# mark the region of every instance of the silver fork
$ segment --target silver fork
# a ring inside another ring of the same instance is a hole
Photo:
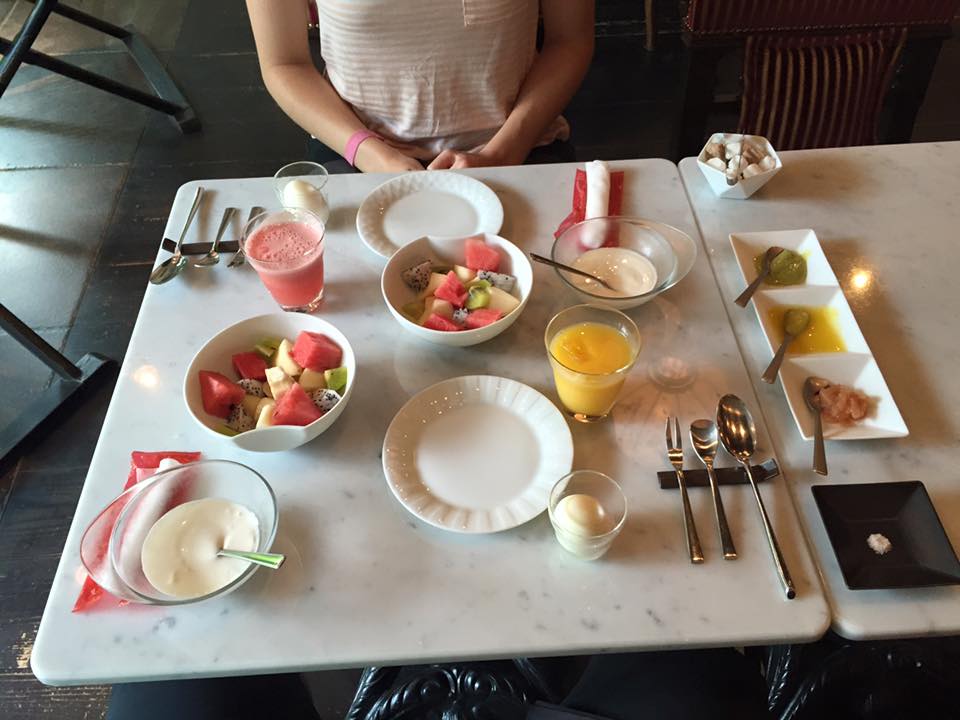
[[[231,259],[228,264],[228,267],[235,267],[241,265],[245,262],[245,254],[242,243],[242,236],[238,243],[238,250]],[[243,229],[245,229],[250,220],[264,212],[264,208],[257,206],[251,208]]]
[[[687,547],[691,562],[696,564],[703,563],[704,559],[692,512],[683,471],[683,460],[682,437],[678,418],[673,418],[675,428],[676,444],[674,444],[673,433],[671,427],[671,419],[668,415],[666,422],[666,442],[669,460],[676,473],[682,500],[683,510],[683,523]]]

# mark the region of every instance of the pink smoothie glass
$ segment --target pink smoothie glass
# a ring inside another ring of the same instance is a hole
[[[270,293],[283,309],[288,311],[311,312],[316,310],[322,300],[324,288],[324,265],[323,258],[325,226],[317,216],[306,210],[287,208],[265,213],[252,218],[244,230],[243,246],[246,257]]]

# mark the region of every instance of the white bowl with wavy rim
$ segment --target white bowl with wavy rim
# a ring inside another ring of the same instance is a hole
[[[697,157],[697,164],[714,193],[721,198],[734,199],[748,199],[762,187],[782,169],[783,163],[771,144],[765,137],[746,134],[732,133],[714,133],[708,140]],[[748,178],[742,178],[732,186],[727,183],[726,173],[710,166],[707,162],[709,158],[706,152],[707,145],[716,142],[725,143],[734,141],[749,142],[761,148],[765,154],[773,158],[775,167]]]
[[[402,327],[423,340],[442,345],[460,347],[471,346],[492,339],[506,330],[514,323],[525,308],[533,288],[533,273],[532,266],[525,253],[512,243],[497,235],[483,234],[482,238],[486,244],[496,247],[501,253],[500,271],[517,277],[516,287],[512,294],[520,300],[519,306],[501,319],[482,328],[452,332],[435,330],[418,325],[403,315],[401,308],[407,303],[416,299],[417,294],[402,281],[401,272],[422,259],[434,260],[446,264],[464,264],[464,250],[466,238],[445,238],[423,237],[403,247],[392,256],[383,270],[381,281],[381,291],[388,310]]]
[[[252,317],[230,326],[215,335],[200,348],[189,365],[184,380],[183,395],[189,413],[203,429],[226,443],[244,450],[259,452],[275,452],[289,450],[311,441],[328,429],[343,412],[351,396],[356,380],[356,359],[351,346],[345,335],[331,323],[308,314],[289,312]],[[232,379],[236,376],[231,359],[233,354],[250,350],[260,341],[269,337],[287,338],[294,343],[298,334],[303,330],[325,334],[340,346],[343,352],[342,364],[348,369],[347,384],[339,402],[320,418],[305,426],[281,425],[251,430],[232,436],[223,435],[215,429],[224,424],[224,420],[206,413],[203,406],[198,377],[199,370],[216,371]]]
[[[440,382],[418,393],[402,407],[389,426],[383,444],[382,461],[387,484],[399,502],[416,517],[433,526],[459,533],[493,533],[513,528],[531,520],[547,509],[550,493],[555,483],[572,469],[573,441],[566,419],[551,401],[533,388],[513,380],[492,376],[464,376]]]
[[[469,176],[453,171],[446,170],[404,173],[387,181],[376,188],[365,198],[358,209],[356,222],[359,235],[368,248],[387,259],[406,244],[422,236],[429,235],[439,237],[465,237],[481,233],[497,234],[500,230],[504,219],[503,206],[495,193],[483,183]]]

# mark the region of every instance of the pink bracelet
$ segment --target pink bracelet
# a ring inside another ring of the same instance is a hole
[[[379,135],[367,129],[362,129],[353,133],[349,139],[346,146],[344,157],[351,166],[355,166],[355,160],[360,144],[371,137],[383,140]]]

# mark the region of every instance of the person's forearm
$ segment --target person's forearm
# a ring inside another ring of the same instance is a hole
[[[589,66],[593,50],[592,35],[587,38],[572,40],[544,47],[532,66],[522,86],[515,105],[504,124],[482,151],[504,165],[522,163],[548,126],[559,115],[575,93]]]

